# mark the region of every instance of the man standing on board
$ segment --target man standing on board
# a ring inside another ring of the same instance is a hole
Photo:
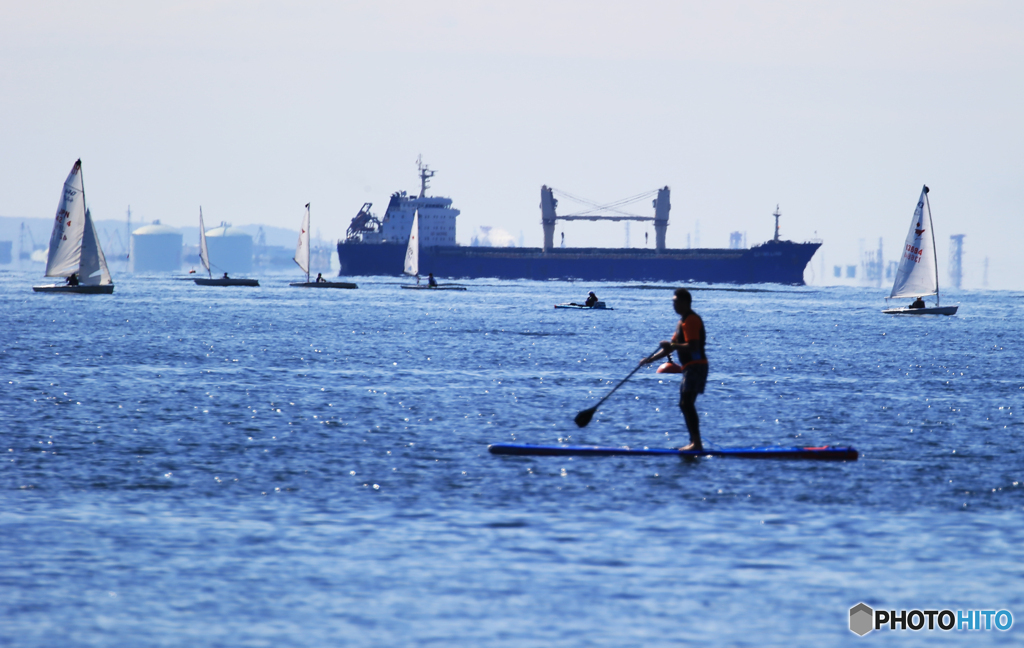
[[[641,366],[669,356],[677,351],[683,370],[679,404],[690,436],[690,444],[679,450],[703,450],[699,429],[699,418],[695,403],[697,396],[704,392],[708,373],[708,362],[705,354],[706,332],[701,318],[691,308],[692,297],[686,288],[680,288],[675,291],[673,299],[673,309],[681,316],[671,341],[662,341],[660,350],[651,356],[640,361]]]

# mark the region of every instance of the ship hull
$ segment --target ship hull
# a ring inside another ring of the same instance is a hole
[[[424,247],[420,250],[419,267],[424,274],[431,272],[437,277],[462,278],[528,279],[535,280],[566,279],[593,281],[648,281],[724,283],[772,283],[804,285],[803,272],[820,243],[798,243],[783,241],[766,243],[749,249],[699,249],[655,251],[649,250],[586,248],[561,248],[547,252],[538,248]],[[371,244],[339,242],[338,251],[340,266],[339,276],[401,276],[406,252],[406,244]]]

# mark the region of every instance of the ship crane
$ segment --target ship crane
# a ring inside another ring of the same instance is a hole
[[[662,253],[665,249],[665,238],[670,208],[670,191],[668,186],[605,204],[601,204],[577,197],[557,189],[558,194],[589,207],[583,211],[562,216],[556,214],[558,200],[553,196],[556,190],[545,185],[541,190],[541,200],[542,222],[544,234],[544,252],[551,251],[554,247],[554,233],[556,221],[586,220],[591,221],[653,221],[656,235],[656,250]],[[652,202],[655,210],[655,216],[643,216],[626,212],[619,208],[650,198],[654,198]]]
[[[367,201],[363,206],[357,215],[352,221],[346,232],[346,241],[358,241],[364,233],[375,233],[380,229],[381,221],[369,211],[373,204]]]

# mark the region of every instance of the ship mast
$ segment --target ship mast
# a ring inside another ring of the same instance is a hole
[[[424,198],[426,190],[429,185],[429,179],[435,175],[436,171],[430,170],[427,166],[422,163],[422,157],[421,155],[416,159],[421,181],[421,190],[418,198]]]

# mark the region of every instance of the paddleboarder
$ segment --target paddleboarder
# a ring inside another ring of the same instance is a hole
[[[674,292],[673,307],[676,313],[680,315],[680,320],[670,341],[661,341],[660,350],[640,362],[641,366],[669,356],[677,351],[683,369],[679,403],[690,437],[690,444],[678,449],[683,450],[703,450],[699,427],[699,418],[695,403],[698,395],[704,392],[708,374],[708,363],[705,353],[706,333],[701,317],[691,309],[692,295],[684,288],[679,288]]]

